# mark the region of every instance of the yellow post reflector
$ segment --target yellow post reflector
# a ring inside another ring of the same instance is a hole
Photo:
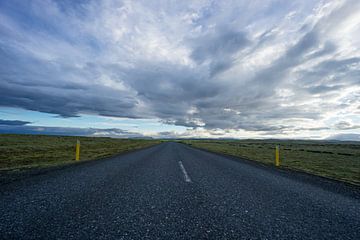
[[[75,160],[78,161],[80,160],[80,142],[81,141],[77,140],[76,147],[76,156]]]
[[[276,146],[275,159],[275,166],[279,167],[280,165],[280,156],[279,149],[279,145]]]

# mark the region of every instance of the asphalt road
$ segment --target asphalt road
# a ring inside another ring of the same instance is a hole
[[[192,148],[178,143],[164,143],[153,147],[105,160],[92,162],[66,168],[31,177],[0,186],[0,239],[360,239],[360,195],[358,189],[340,183],[324,180],[320,178],[263,166],[246,161],[227,157]]]

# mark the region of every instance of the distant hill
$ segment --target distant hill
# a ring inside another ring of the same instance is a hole
[[[328,138],[327,139],[327,140],[331,140],[346,141],[360,141],[360,134],[336,134],[338,135],[334,135]]]

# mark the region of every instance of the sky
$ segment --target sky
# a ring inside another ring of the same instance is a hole
[[[184,138],[277,138],[360,140],[360,0],[318,1],[313,0],[195,1],[169,1],[61,0],[0,0],[0,133],[21,133],[123,137]]]

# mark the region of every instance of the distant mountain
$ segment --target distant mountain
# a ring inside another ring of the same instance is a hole
[[[346,141],[360,141],[360,134],[336,134],[338,135],[334,135],[328,138],[327,139],[327,140],[331,140]]]

